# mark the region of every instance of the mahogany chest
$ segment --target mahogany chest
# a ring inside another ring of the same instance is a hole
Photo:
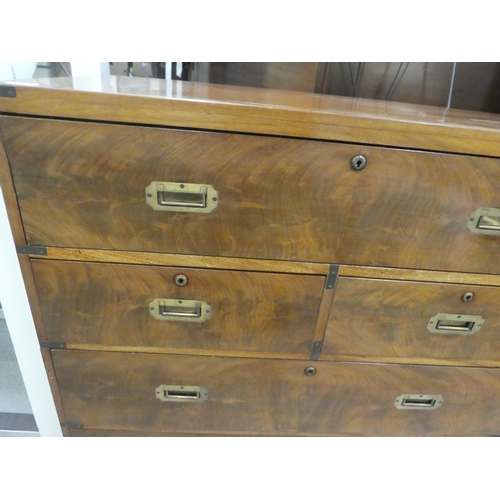
[[[118,77],[100,80],[63,78],[0,86],[0,177],[46,366],[64,433],[71,436],[198,435],[328,436],[333,435],[403,436],[497,435],[500,430],[500,121],[496,115],[310,94]]]

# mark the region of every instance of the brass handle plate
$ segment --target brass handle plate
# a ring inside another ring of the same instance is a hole
[[[471,214],[467,226],[471,233],[500,236],[500,208],[495,208],[481,207]]]
[[[150,315],[159,320],[174,321],[203,322],[211,318],[211,306],[204,301],[173,299],[169,299],[157,298],[149,303],[149,307]]]
[[[412,410],[434,410],[440,407],[444,403],[444,398],[440,395],[418,394],[403,394],[396,398],[394,405],[399,409]]]
[[[150,206],[155,210],[160,211],[186,212],[201,213],[210,213],[217,208],[219,196],[217,191],[210,185],[165,182],[153,181],[150,185],[145,188],[146,200],[146,204]]]
[[[208,397],[208,391],[205,387],[197,386],[162,385],[161,385],[155,389],[156,396],[159,400],[167,402],[204,402]]]
[[[471,335],[479,331],[483,325],[484,321],[482,316],[449,314],[440,313],[430,318],[427,328],[431,333],[444,334],[448,334]]]

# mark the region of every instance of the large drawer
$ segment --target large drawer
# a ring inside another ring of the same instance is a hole
[[[310,351],[320,302],[325,280],[324,276],[194,269],[153,266],[33,260],[33,270],[44,322],[50,341],[72,344],[98,344],[104,346],[125,346],[167,348],[242,350],[305,353]],[[200,303],[205,303],[204,310],[199,309]]]
[[[322,352],[322,356],[337,355],[412,358],[428,358],[436,360],[491,360],[500,361],[500,287],[381,280],[341,277],[338,281],[327,327]]]
[[[500,226],[492,234],[471,232],[467,225],[479,223],[479,208],[500,208],[500,159],[410,151],[307,140],[252,136],[237,134],[180,131],[144,127],[3,117],[0,124],[11,167],[29,244],[37,245],[109,249],[308,261],[473,272],[495,273],[499,272]],[[145,188],[156,182],[208,185],[215,189],[218,206],[210,213],[155,211],[146,202]],[[361,153],[369,160],[362,171],[350,169],[351,158]],[[500,218],[495,214],[486,225],[500,224]]]
[[[141,127],[15,118],[2,118],[0,124],[13,175],[29,244],[207,255],[306,260],[314,255],[323,255],[322,260],[328,261],[330,255],[338,256],[342,231],[353,187],[358,178],[349,167],[350,157],[360,149],[317,142],[218,133],[181,131]],[[156,211],[146,203],[145,189],[154,182],[192,184],[212,186],[218,194],[217,207],[210,213]],[[325,227],[335,229],[326,234]]]
[[[67,421],[84,429],[172,432],[187,433],[199,432],[220,434],[222,430],[231,433],[336,435],[340,434],[371,435],[497,435],[500,430],[500,371],[496,369],[413,366],[222,358],[212,357],[70,351],[53,351],[53,358],[65,414]],[[402,401],[411,401],[409,395],[418,399],[414,406],[396,408]],[[316,375],[306,376],[304,371],[310,365],[317,369]],[[431,409],[425,409],[425,397],[437,401]],[[160,400],[168,394],[172,394],[173,400]],[[184,389],[186,396],[184,400],[177,399]],[[196,399],[199,392],[205,399]],[[422,396],[423,407],[417,401]]]

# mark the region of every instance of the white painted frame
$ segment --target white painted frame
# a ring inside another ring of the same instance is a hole
[[[8,218],[2,191],[0,187],[0,299],[15,352],[36,423],[41,437],[62,437],[62,432],[40,350],[39,342],[32,315]]]

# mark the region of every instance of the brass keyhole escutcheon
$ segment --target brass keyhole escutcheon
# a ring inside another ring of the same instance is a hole
[[[310,366],[310,367],[305,368],[304,373],[307,376],[311,376],[315,375],[317,371],[315,367]]]
[[[463,294],[461,298],[463,302],[465,302],[467,303],[472,301],[474,297],[474,293],[469,291]]]
[[[182,274],[179,274],[175,276],[174,279],[175,284],[179,286],[183,286],[187,285],[188,281],[188,279],[186,275]]]
[[[352,169],[356,171],[359,171],[364,169],[367,163],[367,158],[363,155],[356,155],[351,159],[350,164]]]

